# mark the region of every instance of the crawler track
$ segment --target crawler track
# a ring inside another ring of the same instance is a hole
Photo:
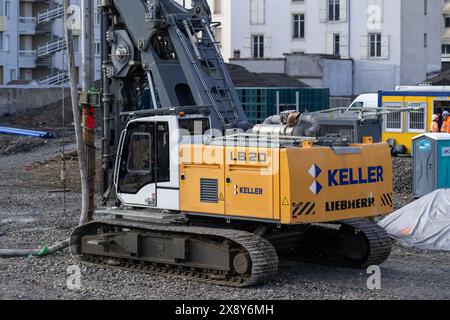
[[[340,267],[359,268],[365,268],[371,265],[379,265],[386,261],[390,255],[393,243],[386,231],[374,223],[366,219],[356,219],[354,220],[347,220],[339,222],[340,227],[336,228],[330,228],[320,225],[314,225],[309,229],[304,246],[300,250],[296,252],[295,260],[299,260],[304,262],[328,265]],[[353,236],[351,243],[347,243],[347,253],[343,248],[342,236],[349,235]]]
[[[89,223],[76,229],[71,238],[71,251],[73,256],[83,262],[99,265],[171,276],[214,284],[238,287],[245,287],[264,283],[270,280],[276,273],[278,269],[278,257],[276,249],[269,241],[249,232],[229,229],[197,227],[177,224],[172,222],[160,223],[139,222],[122,219],[117,219]],[[123,257],[107,250],[98,255],[83,251],[82,237],[100,235],[98,230],[106,230],[106,234],[111,234],[129,231],[138,232],[141,236],[152,235],[167,237],[187,236],[195,241],[200,240],[215,243],[230,243],[234,249],[248,254],[251,265],[250,271],[240,275],[233,267],[228,270],[205,266],[198,267],[181,262],[173,261],[169,263],[157,262],[139,257]],[[342,267],[362,268],[383,263],[390,255],[392,242],[386,232],[376,224],[364,219],[342,221],[337,224],[325,225],[311,225],[307,230],[301,246],[286,256],[284,252],[279,252],[281,257],[291,260]],[[292,239],[298,243],[299,240]]]
[[[108,220],[110,221],[94,222],[76,229],[71,238],[71,249],[72,255],[81,261],[105,266],[116,267],[172,276],[226,286],[245,287],[263,283],[271,279],[278,269],[278,258],[275,250],[269,242],[253,234],[244,231],[186,226],[180,226],[168,224],[160,224],[146,223],[124,220]],[[251,261],[251,273],[247,275],[240,275],[234,271],[226,272],[209,268],[202,268],[188,267],[177,264],[167,264],[144,261],[138,258],[128,259],[88,254],[84,254],[81,245],[81,238],[85,235],[91,234],[103,226],[130,229],[144,233],[156,232],[160,234],[171,235],[180,234],[217,241],[228,241],[234,243],[249,254]]]

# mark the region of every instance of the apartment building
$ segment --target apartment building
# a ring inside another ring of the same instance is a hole
[[[445,0],[442,12],[443,16],[443,21],[444,28],[442,36],[442,60],[443,64],[445,64],[450,65],[450,0]]]
[[[283,59],[286,54],[322,54],[333,55],[354,61],[352,90],[354,94],[376,91],[380,89],[394,89],[396,85],[414,85],[426,79],[428,75],[441,70],[441,45],[443,0],[241,0],[237,1],[221,0],[208,0],[212,8],[214,20],[222,22],[222,27],[215,31],[217,39],[221,41],[223,54],[226,62],[233,58],[246,59]]]
[[[20,79],[23,83],[29,82],[44,85],[55,85],[59,84],[67,79],[67,66],[65,54],[66,42],[64,37],[63,20],[63,9],[62,0],[0,0],[0,85],[5,85]],[[75,61],[77,69],[77,78],[81,79],[81,53],[80,22],[73,31],[74,35]],[[96,78],[100,78],[100,28],[98,15],[96,15],[95,32]],[[71,12],[75,15],[81,14],[80,5],[81,0],[71,1],[72,8]]]

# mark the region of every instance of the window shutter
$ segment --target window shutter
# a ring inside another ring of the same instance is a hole
[[[329,54],[333,54],[334,50],[334,40],[333,33],[327,33],[326,36],[326,53]]]
[[[347,0],[341,0],[340,3],[340,21],[345,22],[347,21]]]
[[[340,52],[342,57],[348,57],[349,53],[348,46],[348,36],[342,35],[340,37]]]
[[[271,48],[271,37],[265,36],[264,37],[264,46],[267,50],[267,48]]]
[[[258,17],[258,1],[256,0],[250,0],[250,23],[253,24],[257,23]]]
[[[257,0],[259,1],[258,14],[258,23],[263,24],[265,24],[265,16],[266,6],[265,4],[266,0]]]
[[[319,0],[319,16],[320,22],[326,22],[327,20],[327,0]]]
[[[264,24],[265,22],[265,0],[250,0],[250,23],[253,24]]]
[[[252,44],[252,40],[251,36],[247,36],[246,38],[245,36],[245,40],[243,46],[245,48],[251,48]]]
[[[361,49],[361,59],[368,59],[369,52],[368,51],[368,35],[362,35],[361,38],[361,45],[360,43]]]
[[[385,34],[382,35],[381,44],[381,54],[382,58],[387,59],[389,59],[389,36]]]

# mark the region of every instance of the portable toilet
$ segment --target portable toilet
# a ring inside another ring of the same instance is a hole
[[[450,134],[438,133],[428,133],[415,137],[413,140],[413,157],[414,161],[413,174],[413,193],[415,197],[422,197],[438,189],[443,189],[450,188]]]

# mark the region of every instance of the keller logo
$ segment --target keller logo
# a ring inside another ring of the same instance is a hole
[[[310,191],[314,194],[317,195],[322,191],[323,187],[317,180],[321,174],[322,172],[322,170],[315,164],[309,169],[308,173],[314,178],[314,182],[313,183],[310,187]]]
[[[238,186],[239,185],[234,185],[234,195],[236,196],[241,194],[248,195],[256,195],[261,196],[264,194],[264,190],[261,188],[242,187]]]

